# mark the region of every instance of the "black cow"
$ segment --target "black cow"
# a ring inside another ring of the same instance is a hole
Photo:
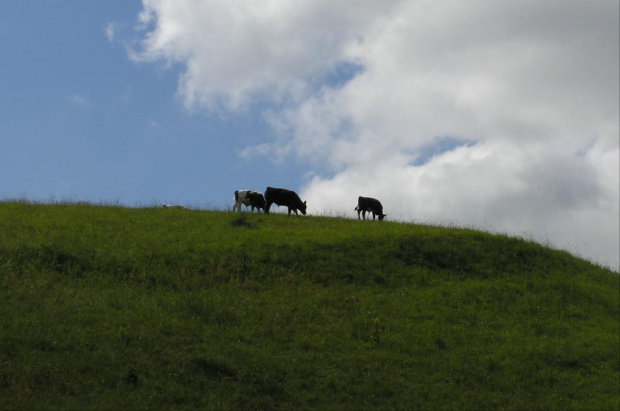
[[[251,211],[253,212],[255,208],[258,210],[264,209],[265,205],[265,199],[261,193],[255,191],[245,190],[236,190],[234,194],[235,203],[233,207],[233,211],[240,210],[243,203],[246,207],[251,206]]]
[[[297,216],[298,214],[297,209],[304,215],[306,215],[306,201],[302,202],[298,195],[293,191],[285,189],[279,188],[267,187],[265,194],[266,205],[265,208],[265,213],[268,214],[271,206],[274,202],[277,206],[288,206],[288,213],[289,217],[293,210]]]
[[[373,220],[375,220],[375,217],[378,216],[380,222],[385,218],[387,214],[383,214],[383,207],[381,203],[375,198],[366,197],[358,196],[358,206],[354,209],[358,214],[358,221],[360,218],[360,213],[362,213],[363,219],[365,219],[366,212],[372,212],[373,216]]]

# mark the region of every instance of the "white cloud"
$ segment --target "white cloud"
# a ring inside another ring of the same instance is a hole
[[[255,97],[265,96],[278,101],[291,99],[296,100],[310,92],[308,88],[314,77],[331,71],[337,63],[346,59],[347,47],[358,41],[361,27],[374,19],[376,14],[391,8],[396,1],[346,1],[334,2],[323,0],[296,2],[273,0],[222,1],[218,0],[144,0],[140,21],[144,27],[154,27],[145,37],[141,48],[133,53],[134,58],[141,61],[165,60],[171,63],[183,63],[186,69],[180,80],[179,92],[188,108],[237,109],[244,107]]]
[[[271,0],[207,1],[191,0],[145,0],[140,20],[146,35],[133,57],[142,61],[158,61],[185,66],[178,91],[188,109],[229,110],[247,109],[256,99],[268,99],[276,107],[264,115],[273,128],[275,139],[244,150],[241,155],[297,156],[315,173],[303,191],[311,210],[332,210],[351,215],[358,194],[380,197],[390,218],[432,222],[447,222],[515,233],[527,233],[618,268],[619,264],[619,64],[618,3],[601,0],[525,0],[517,2],[458,1],[314,1],[294,2]],[[345,82],[326,80],[347,65],[357,68]],[[442,141],[452,142],[429,156],[428,148]]]
[[[83,108],[90,108],[94,106],[95,105],[90,99],[87,94],[80,93],[76,93],[76,94],[71,95],[67,98],[68,102],[75,106]]]
[[[114,43],[116,40],[117,34],[119,30],[119,26],[118,23],[114,22],[110,22],[105,26],[104,31],[104,33],[106,37],[110,43]]]

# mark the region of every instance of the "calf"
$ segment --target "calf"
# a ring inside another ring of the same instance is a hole
[[[266,205],[265,209],[265,213],[268,214],[271,206],[274,202],[278,206],[288,206],[288,215],[290,216],[292,210],[298,216],[298,209],[305,216],[307,207],[306,202],[302,202],[298,195],[294,192],[286,189],[267,187],[265,194]]]
[[[234,194],[235,203],[233,207],[233,211],[240,210],[242,204],[247,207],[251,207],[251,211],[253,212],[255,208],[260,211],[265,209],[265,199],[261,193],[259,192],[247,190],[236,190]]]
[[[360,218],[360,213],[362,213],[363,219],[365,219],[366,212],[372,212],[373,216],[373,220],[375,220],[375,217],[378,216],[380,222],[385,218],[387,214],[383,214],[383,207],[381,203],[377,199],[366,197],[358,196],[358,206],[354,209],[358,214],[358,221]]]

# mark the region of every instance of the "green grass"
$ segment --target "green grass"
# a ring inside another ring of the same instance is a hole
[[[0,409],[417,409],[553,409],[616,410],[620,408],[619,274],[564,253],[521,239],[470,230],[332,218],[147,208],[137,209],[83,205],[45,205],[0,202]]]

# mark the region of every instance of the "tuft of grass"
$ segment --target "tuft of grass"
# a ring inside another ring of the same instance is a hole
[[[245,212],[240,212],[232,219],[231,223],[233,227],[239,227],[252,228],[253,226],[251,222],[249,220]]]
[[[190,408],[213,409],[490,409],[618,409],[620,372],[619,275],[604,268],[526,240],[468,230],[396,223],[368,224],[348,219],[207,211],[139,209],[81,204],[35,204],[22,202],[0,204],[0,409]]]

